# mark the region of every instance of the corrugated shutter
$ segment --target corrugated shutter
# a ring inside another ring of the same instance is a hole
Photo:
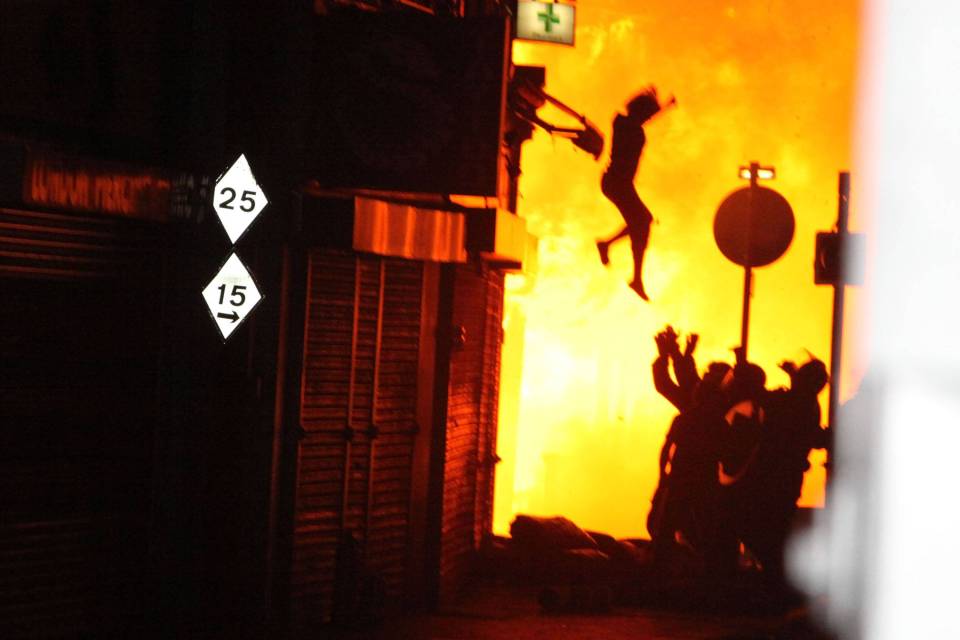
[[[293,625],[300,629],[329,620],[332,613],[338,541],[343,533],[352,533],[359,542],[365,564],[385,580],[389,597],[396,599],[401,595],[407,549],[412,452],[416,426],[417,374],[422,287],[422,263],[328,250],[314,250],[310,255],[302,405],[302,424],[305,434],[300,446],[292,577]]]
[[[502,274],[484,267],[462,266],[457,269],[454,296],[454,315],[455,335],[459,332],[463,339],[451,355],[447,426],[440,579],[442,600],[455,596],[471,568],[472,559],[485,533],[489,532],[491,524],[494,450],[496,439],[496,406],[498,389],[500,348],[502,341]]]
[[[503,319],[504,277],[501,271],[489,271],[487,275],[487,303],[485,317],[483,366],[484,372],[480,399],[481,433],[478,442],[478,456],[480,472],[478,480],[478,497],[476,507],[475,533],[477,542],[482,542],[484,536],[492,532],[495,466],[499,459],[496,452],[498,421],[500,368],[503,338]]]
[[[143,231],[92,219],[0,210],[0,386],[0,637],[97,637],[128,633],[142,624],[148,583],[147,569],[156,374],[158,355],[160,270],[157,250],[135,253],[125,240],[147,241]],[[143,277],[115,272],[126,264]],[[116,255],[136,257],[115,262]]]
[[[95,217],[36,212],[0,208],[0,277],[19,277],[67,280],[121,280],[134,281],[145,276],[155,262],[160,229],[156,224],[111,217]]]

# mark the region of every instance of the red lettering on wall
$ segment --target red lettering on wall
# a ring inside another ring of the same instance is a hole
[[[60,155],[30,152],[26,161],[23,193],[25,202],[36,206],[87,212],[95,212],[128,217],[163,221],[167,219],[170,205],[171,180],[165,176],[138,170],[115,163],[100,162]]]

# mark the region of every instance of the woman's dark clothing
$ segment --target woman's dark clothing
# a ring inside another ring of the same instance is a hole
[[[639,161],[645,142],[645,135],[641,122],[619,113],[613,122],[613,138],[608,168],[603,176],[601,184],[603,194],[617,206],[629,227],[652,221],[652,215],[639,197],[633,183],[638,169]]]
[[[613,122],[613,138],[609,165],[602,178],[601,185],[602,192],[618,209],[626,224],[631,243],[634,262],[634,282],[638,284],[641,280],[642,263],[649,236],[649,231],[653,216],[649,210],[639,197],[633,182],[638,168],[640,158],[645,142],[645,136],[642,126],[643,122],[618,113]]]
[[[613,137],[609,165],[606,173],[632,181],[635,177],[638,167],[639,161],[645,142],[645,134],[641,124],[622,114],[618,114],[614,119],[613,126]]]

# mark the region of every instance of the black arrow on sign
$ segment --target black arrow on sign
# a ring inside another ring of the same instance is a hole
[[[236,311],[232,311],[230,314],[222,313],[217,313],[217,318],[231,319],[232,323],[236,323],[239,319],[239,315]]]

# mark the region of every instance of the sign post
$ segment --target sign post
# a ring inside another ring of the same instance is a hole
[[[838,183],[838,212],[835,232],[817,232],[814,268],[814,282],[818,285],[829,285],[833,287],[833,307],[832,316],[830,378],[827,425],[835,434],[836,416],[838,407],[841,376],[843,324],[846,285],[862,285],[864,268],[862,263],[865,238],[863,234],[849,234],[850,172],[840,172]],[[829,485],[831,452],[828,448],[827,479]]]
[[[842,355],[842,336],[845,296],[844,241],[848,233],[850,177],[849,172],[840,172],[838,183],[838,204],[837,233],[840,240],[838,249],[837,269],[839,273],[839,280],[833,283],[833,313],[832,311],[830,384],[828,407],[828,427],[833,428],[835,424],[837,407],[839,400],[840,374]]]
[[[749,258],[752,235],[752,224],[754,216],[754,202],[758,179],[758,163],[752,162],[749,168],[749,190],[747,194],[747,221],[746,228],[747,236],[748,258],[744,262],[744,286],[742,305],[741,339],[740,343],[742,358],[746,362],[748,351],[749,325],[751,298],[752,294],[752,263]]]
[[[791,243],[795,225],[792,209],[786,199],[775,191],[758,185],[758,179],[771,179],[776,175],[773,167],[762,167],[756,162],[752,162],[748,167],[740,167],[739,177],[750,179],[750,186],[736,190],[725,198],[718,209],[714,222],[714,236],[720,250],[731,261],[744,267],[744,284],[740,349],[742,359],[746,360],[749,334],[750,302],[752,290],[753,268],[768,265],[781,257]]]

